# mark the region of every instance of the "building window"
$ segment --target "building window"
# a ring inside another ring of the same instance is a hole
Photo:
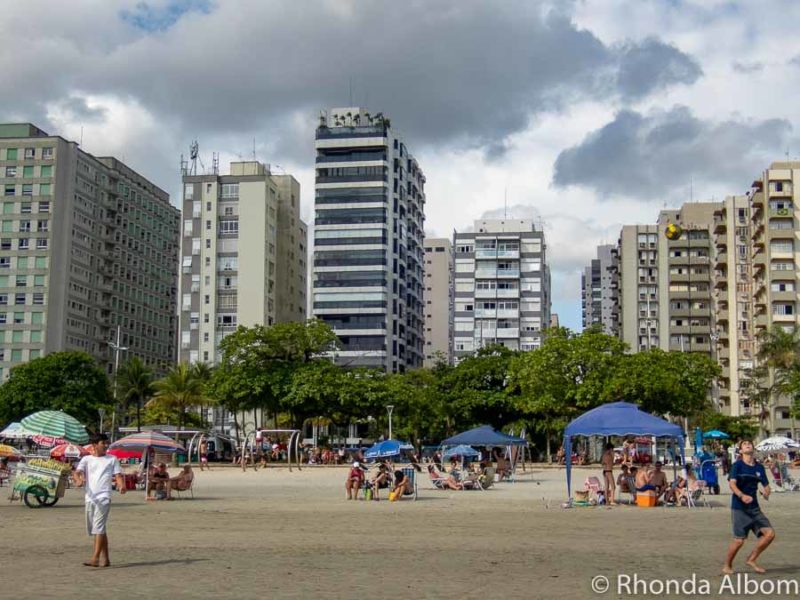
[[[222,189],[221,198],[239,198],[239,183],[234,183],[232,184],[222,184]]]
[[[48,239],[46,238],[37,238],[36,243],[36,248],[39,249],[47,249],[48,247]]]
[[[41,213],[46,213],[50,211],[50,204],[49,200],[44,202],[40,201],[38,204],[38,212]]]
[[[33,211],[31,209],[33,205],[29,202],[22,202],[20,210],[21,214],[29,214]]]
[[[7,166],[5,169],[5,177],[16,177],[17,175],[17,167],[15,166]]]
[[[16,186],[12,184],[13,185],[11,185],[6,184],[4,190],[4,195],[7,196],[15,196],[16,194]]]
[[[6,151],[6,160],[12,161],[13,160],[17,160],[18,158],[18,149],[14,148],[8,148]]]
[[[34,159],[35,157],[35,148],[25,148],[24,153],[24,159]]]
[[[21,250],[25,250],[29,249],[29,239],[27,238],[20,238],[18,241],[18,249]]]
[[[24,305],[26,301],[26,295],[23,293],[18,293],[16,294],[15,295],[15,305]]]
[[[53,158],[53,148],[51,147],[44,147],[46,148],[42,148],[42,159],[44,159],[48,160]]]
[[[33,304],[36,305],[43,305],[44,303],[44,294],[42,293],[34,293],[33,296]]]
[[[37,224],[37,231],[41,232],[45,232],[49,231],[49,221],[45,219],[46,220],[39,220]]]
[[[220,220],[220,225],[219,234],[238,234],[238,220]]]
[[[32,166],[24,166],[23,169],[23,178],[33,178],[34,176],[34,167]]]

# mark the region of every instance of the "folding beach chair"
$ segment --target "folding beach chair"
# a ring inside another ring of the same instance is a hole
[[[412,466],[407,467],[403,467],[401,470],[404,475],[410,483],[410,489],[407,488],[403,495],[406,496],[411,496],[414,501],[417,499],[418,494],[417,475],[417,470]]]

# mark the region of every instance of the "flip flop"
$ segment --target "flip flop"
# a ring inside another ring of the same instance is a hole
[[[99,567],[99,564],[92,563],[92,562],[87,561],[82,563],[84,564],[82,565],[90,567],[95,567],[95,568]]]

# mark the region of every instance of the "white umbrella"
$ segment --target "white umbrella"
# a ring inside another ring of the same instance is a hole
[[[0,431],[0,439],[24,440],[34,434],[28,431],[18,422],[11,422],[4,430]]]
[[[758,452],[766,453],[785,452],[790,449],[796,449],[800,448],[800,443],[790,438],[782,436],[775,436],[766,439],[758,443],[755,448]]]

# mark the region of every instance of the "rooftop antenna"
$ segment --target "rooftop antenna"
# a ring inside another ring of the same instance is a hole
[[[254,136],[253,141],[253,148],[252,152],[253,156],[253,160],[255,161],[257,160],[256,155],[256,140]]]
[[[83,137],[84,129],[82,125],[81,124],[80,133],[80,139],[79,146],[81,146],[82,148],[83,142]]]
[[[188,169],[188,175],[193,176],[197,174],[197,163],[199,155],[199,145],[197,140],[193,140],[190,145],[190,161]]]

